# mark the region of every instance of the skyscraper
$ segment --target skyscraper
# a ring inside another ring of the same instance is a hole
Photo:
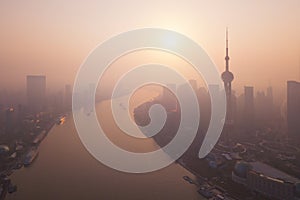
[[[27,104],[29,111],[30,112],[35,113],[41,111],[45,107],[45,103],[46,97],[45,99],[46,87],[46,77],[41,75],[28,75],[27,78]]]
[[[300,135],[300,82],[292,81],[287,81],[287,118],[288,132],[291,137],[295,137],[295,136],[299,137]]]

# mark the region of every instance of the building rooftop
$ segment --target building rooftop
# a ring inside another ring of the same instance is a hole
[[[287,83],[300,84],[300,82],[292,80],[288,80]]]
[[[289,182],[296,183],[300,182],[300,180],[299,179],[285,173],[266,164],[259,162],[251,162],[250,164],[253,166],[252,170],[259,173],[272,178],[278,179]]]

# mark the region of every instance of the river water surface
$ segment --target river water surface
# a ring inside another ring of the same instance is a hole
[[[96,200],[105,199],[103,200],[145,199],[189,199],[203,199],[197,192],[196,186],[192,185],[185,181],[182,177],[187,175],[194,179],[194,176],[178,164],[173,164],[161,170],[154,172],[143,174],[132,174],[120,172],[105,166],[91,156],[82,144],[77,134],[72,117],[68,116],[66,122],[61,125],[55,125],[41,144],[39,148],[39,155],[31,166],[15,171],[11,176],[12,182],[18,186],[18,191],[12,194],[8,194],[6,199],[11,200]],[[144,151],[148,149],[155,149],[158,147],[152,139],[148,139],[144,143],[133,144],[129,137],[124,136],[119,129],[115,127],[111,115],[107,114],[108,100],[97,104],[97,113],[99,118],[104,125],[109,127],[110,139],[123,148],[135,151]]]

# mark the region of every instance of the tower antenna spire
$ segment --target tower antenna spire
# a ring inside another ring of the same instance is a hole
[[[226,47],[228,50],[228,27],[226,27]]]
[[[229,57],[228,42],[228,27],[226,27],[226,55],[225,59],[226,63],[226,71],[229,71]]]

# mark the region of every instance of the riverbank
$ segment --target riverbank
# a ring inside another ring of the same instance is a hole
[[[58,122],[61,117],[55,117],[41,123],[35,126],[39,131],[36,133],[30,133],[29,135],[31,139],[27,139],[24,141],[20,140],[20,139],[15,142],[14,149],[10,154],[16,156],[12,157],[11,156],[6,159],[4,158],[6,161],[2,171],[0,173],[0,200],[5,200],[6,195],[17,191],[17,185],[14,185],[10,178],[10,177],[15,171],[20,170],[23,166],[28,167],[37,158],[39,145],[40,145],[42,141],[46,138],[48,134],[51,130]]]

